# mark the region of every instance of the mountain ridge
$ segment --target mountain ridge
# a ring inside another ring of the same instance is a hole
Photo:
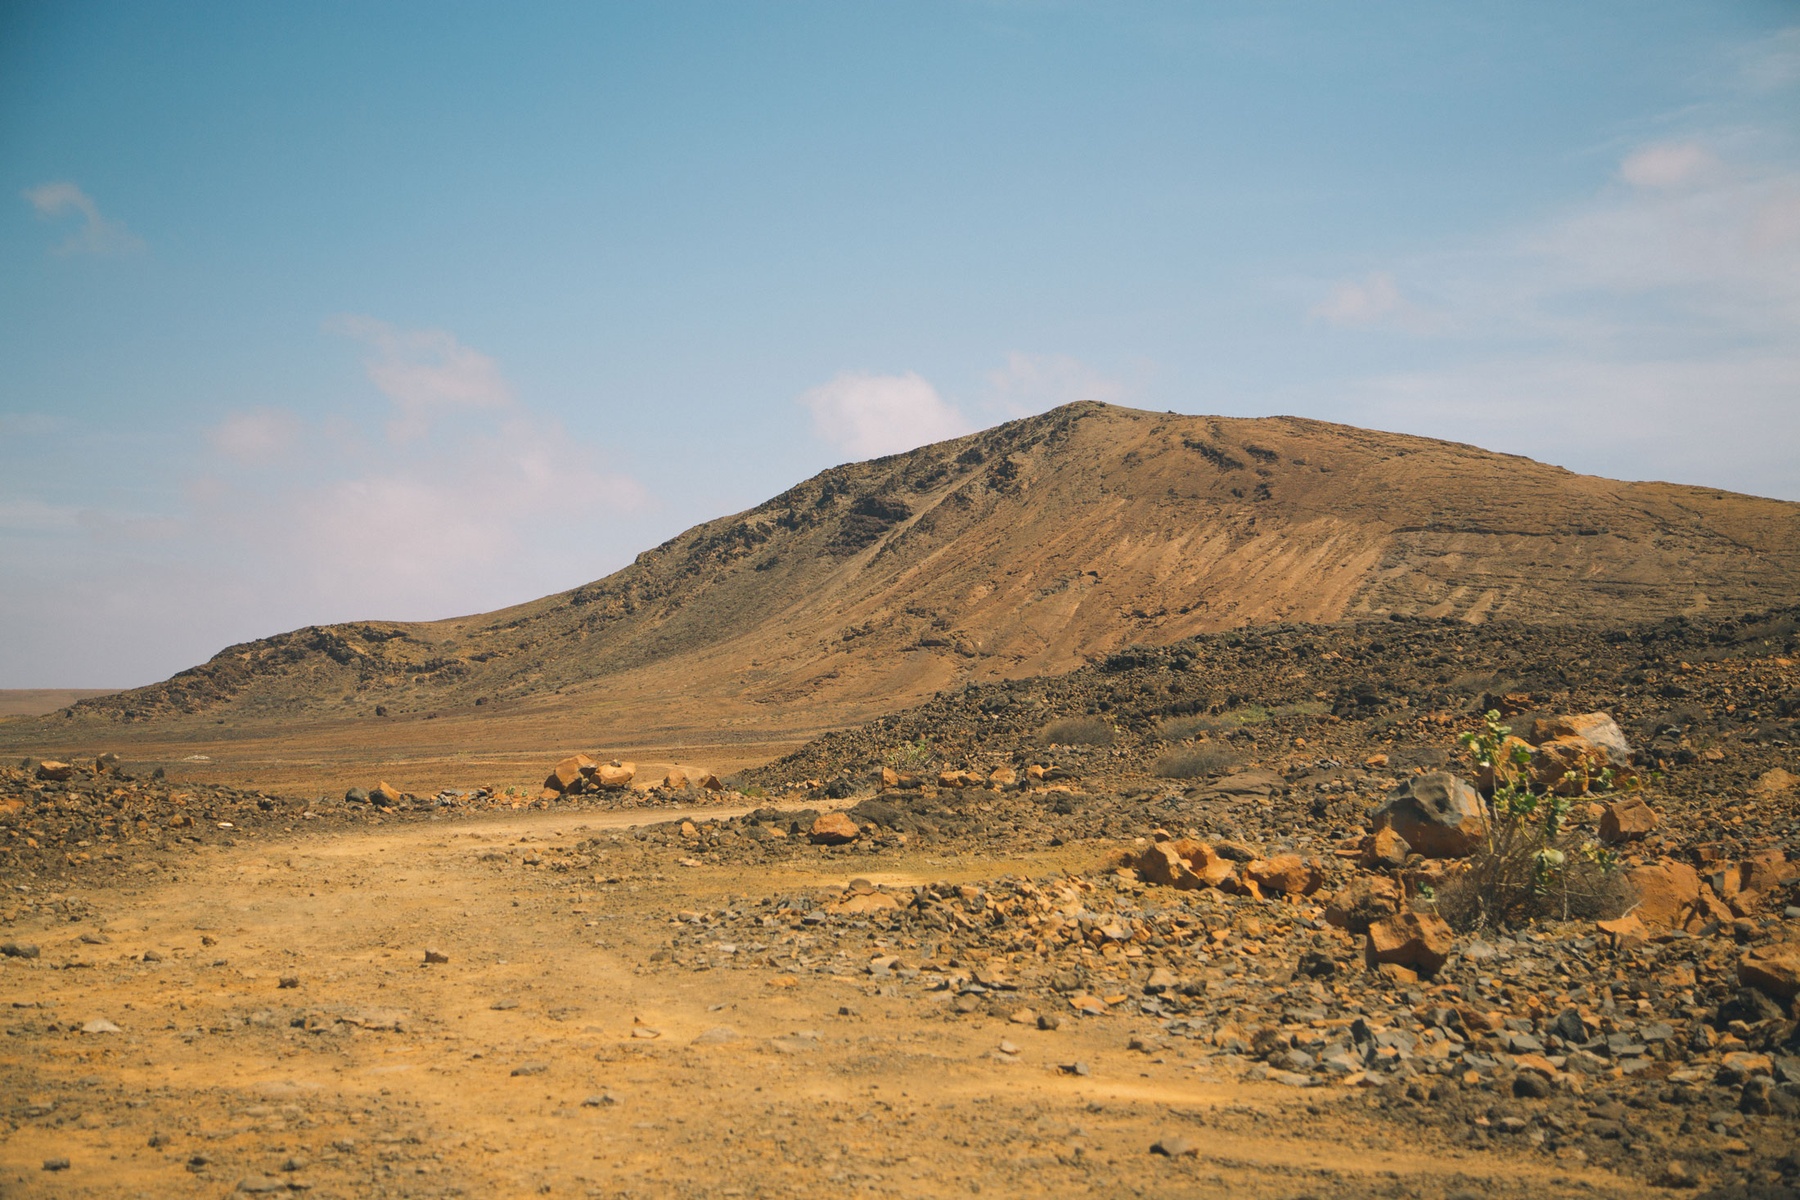
[[[1164,642],[1248,624],[1379,619],[1390,614],[1546,624],[1601,624],[1770,608],[1800,593],[1800,505],[1675,484],[1612,481],[1466,445],[1291,417],[1229,418],[1155,413],[1084,402],[901,454],[829,468],[752,508],[691,527],[601,580],[493,612],[430,622],[361,621],[305,628],[234,646],[160,684],[78,702],[49,725],[143,728],[187,722],[347,721],[460,713],[476,728],[507,712],[573,715],[604,739],[622,720],[638,730],[816,729],[895,709],[956,682],[1064,672],[1127,644]]]

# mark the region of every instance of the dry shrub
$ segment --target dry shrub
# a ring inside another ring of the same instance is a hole
[[[1437,898],[1437,912],[1454,928],[1464,931],[1520,926],[1537,919],[1603,919],[1621,914],[1630,902],[1623,874],[1596,853],[1587,839],[1566,832],[1546,838],[1542,824],[1495,819],[1485,840],[1467,862],[1467,869],[1447,883]]]
[[[1203,733],[1212,733],[1229,727],[1231,723],[1216,716],[1202,714],[1198,715],[1165,718],[1158,724],[1158,736],[1164,741],[1177,742],[1189,740]]]
[[[1455,928],[1466,931],[1505,926],[1517,927],[1536,919],[1606,918],[1624,911],[1630,898],[1613,854],[1564,825],[1571,800],[1532,788],[1526,768],[1530,752],[1516,749],[1510,764],[1504,757],[1505,740],[1512,730],[1500,724],[1498,712],[1487,713],[1483,732],[1462,735],[1478,765],[1502,781],[1493,791],[1485,839],[1469,859],[1465,870],[1447,883],[1437,901],[1438,913]]]
[[[1110,724],[1096,716],[1083,716],[1062,719],[1051,723],[1043,730],[1040,739],[1044,744],[1099,746],[1110,746],[1114,743],[1115,731]]]
[[[1151,768],[1154,775],[1165,778],[1185,779],[1222,774],[1241,764],[1241,757],[1222,746],[1199,745],[1194,747],[1170,751],[1159,758]]]

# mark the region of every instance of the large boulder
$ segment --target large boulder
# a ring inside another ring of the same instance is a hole
[[[835,811],[823,814],[814,821],[808,835],[811,842],[821,845],[839,845],[855,842],[862,832],[853,819],[844,813]]]
[[[598,764],[591,777],[594,784],[603,789],[614,790],[624,789],[630,785],[635,776],[635,763],[614,760],[610,762]]]
[[[1783,1000],[1791,1000],[1800,994],[1800,944],[1774,944],[1752,948],[1739,960],[1738,973],[1741,983]]]
[[[1671,860],[1662,860],[1629,869],[1625,875],[1626,882],[1637,902],[1634,912],[1646,924],[1670,928],[1682,928],[1700,901],[1702,888],[1699,874],[1689,865]]]
[[[1539,744],[1556,739],[1568,737],[1579,738],[1604,751],[1607,762],[1615,766],[1624,766],[1630,762],[1631,749],[1621,729],[1610,715],[1603,711],[1584,714],[1567,714],[1538,719],[1534,724],[1534,737]]]
[[[1487,827],[1485,804],[1472,786],[1448,772],[1436,771],[1409,777],[1396,786],[1374,816],[1375,826],[1392,828],[1415,851],[1429,858],[1466,857],[1480,845]]]
[[[1446,962],[1454,946],[1454,934],[1446,922],[1434,915],[1411,912],[1403,912],[1369,925],[1369,953],[1374,962],[1400,965],[1428,977],[1435,974]]]
[[[576,754],[561,760],[544,780],[543,788],[560,793],[578,792],[597,765],[594,760],[584,754]]]

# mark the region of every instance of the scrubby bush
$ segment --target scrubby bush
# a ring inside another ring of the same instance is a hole
[[[1062,719],[1051,723],[1043,731],[1039,739],[1045,744],[1096,746],[1111,746],[1116,735],[1113,727],[1101,718],[1094,716],[1082,716]]]
[[[1530,751],[1515,744],[1509,757],[1504,750],[1510,728],[1499,723],[1499,712],[1489,711],[1481,732],[1464,734],[1461,739],[1481,773],[1495,780],[1484,841],[1436,899],[1437,912],[1454,927],[1467,931],[1523,923],[1540,918],[1604,918],[1621,912],[1629,899],[1614,854],[1566,826],[1571,800],[1533,785],[1529,769]],[[1584,786],[1611,788],[1611,773],[1601,772]]]
[[[1186,779],[1223,774],[1239,765],[1242,759],[1226,748],[1209,744],[1202,744],[1193,747],[1173,750],[1161,756],[1153,765],[1152,773],[1163,778]]]
[[[1163,740],[1171,742],[1187,741],[1201,734],[1214,732],[1230,727],[1230,723],[1219,717],[1204,714],[1166,718],[1158,723],[1158,736]]]

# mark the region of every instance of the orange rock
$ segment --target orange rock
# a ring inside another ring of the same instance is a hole
[[[635,764],[618,760],[598,765],[593,774],[593,780],[599,787],[611,790],[622,789],[630,785],[635,776]]]
[[[1646,924],[1670,928],[1683,927],[1700,899],[1701,881],[1696,871],[1688,865],[1670,860],[1662,860],[1651,864],[1630,868],[1625,875],[1627,884],[1638,901],[1634,913]]]
[[[381,805],[392,806],[398,804],[402,798],[401,793],[386,781],[382,781],[370,791],[370,798],[372,802]]]
[[[70,763],[54,760],[44,760],[38,764],[35,773],[36,777],[41,780],[52,781],[66,781],[72,778],[74,768]]]
[[[597,765],[594,760],[583,754],[577,754],[566,758],[558,763],[544,782],[545,788],[563,792],[578,790],[577,783],[585,780],[586,775],[591,773]]]
[[[1414,970],[1425,976],[1434,975],[1445,963],[1454,946],[1454,935],[1448,924],[1436,915],[1404,912],[1369,925],[1369,950],[1371,958],[1377,964],[1394,964]]]
[[[988,776],[988,783],[1004,787],[1011,786],[1017,783],[1018,777],[1017,773],[1012,767],[1002,766],[994,769]]]
[[[861,831],[852,819],[843,812],[831,812],[822,815],[814,822],[809,832],[809,840],[816,844],[827,845],[840,845],[855,841],[860,837]]]
[[[1640,839],[1655,830],[1659,824],[1658,814],[1641,797],[1633,796],[1605,804],[1600,821],[1600,835],[1603,841],[1615,844]]]
[[[1596,925],[1600,930],[1613,936],[1616,947],[1627,948],[1638,945],[1648,940],[1649,932],[1636,913],[1632,912],[1615,919],[1597,921]]]
[[[1399,867],[1404,865],[1411,850],[1409,843],[1390,826],[1382,826],[1369,837],[1364,858],[1365,864],[1371,866]]]
[[[1372,768],[1384,768],[1388,766],[1390,761],[1389,755],[1379,753],[1368,756],[1365,760],[1365,765]]]
[[[1323,868],[1316,860],[1309,861],[1296,854],[1282,854],[1263,860],[1256,860],[1246,864],[1244,870],[1247,877],[1256,883],[1263,892],[1294,896],[1310,895],[1320,887],[1323,881]]]
[[[1740,960],[1738,968],[1739,979],[1742,983],[1784,1000],[1791,1000],[1800,993],[1800,945],[1790,943],[1755,947],[1746,952]]]
[[[1403,899],[1399,884],[1384,876],[1359,876],[1330,898],[1324,914],[1328,923],[1355,933],[1365,933],[1372,923],[1397,912]]]
[[[1585,795],[1610,763],[1607,751],[1602,746],[1578,736],[1565,735],[1545,740],[1539,744],[1532,756],[1530,770],[1533,783],[1564,796]]]
[[[1035,782],[1041,782],[1045,779],[1046,770],[1043,766],[1034,764],[1027,767],[1026,773],[1028,780]]]
[[[1194,891],[1202,883],[1171,842],[1155,842],[1148,846],[1137,859],[1135,865],[1144,882]]]
[[[1547,741],[1568,737],[1577,738],[1604,752],[1608,761],[1616,765],[1623,765],[1629,761],[1631,751],[1623,732],[1610,715],[1603,711],[1584,714],[1566,714],[1540,719],[1534,722],[1534,738],[1540,745]]]
[[[872,773],[872,781],[877,783],[883,789],[893,789],[898,787],[900,783],[900,775],[890,767],[882,766],[876,772]]]

